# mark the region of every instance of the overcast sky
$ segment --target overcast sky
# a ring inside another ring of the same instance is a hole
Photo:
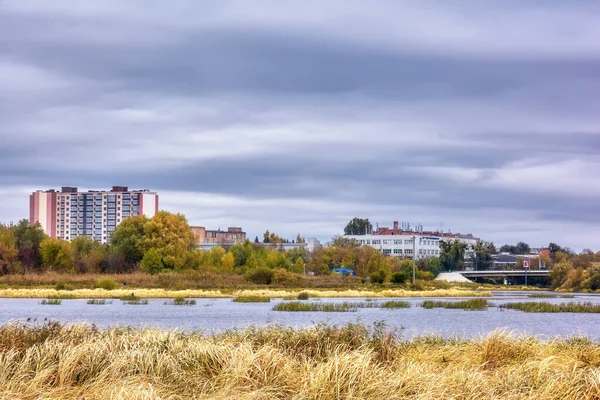
[[[28,218],[28,195],[32,190],[75,186],[94,190],[120,185],[159,191],[161,208],[185,214],[191,224],[214,228],[241,225],[253,239],[267,228],[291,239],[299,233],[325,240],[338,233],[354,215],[388,226],[395,220],[479,236],[498,245],[523,240],[536,247],[553,241],[576,249],[600,247],[600,2],[571,0],[341,1],[149,1],[0,0],[0,222]]]

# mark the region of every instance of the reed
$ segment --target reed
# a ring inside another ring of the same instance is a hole
[[[112,304],[112,301],[104,299],[89,299],[87,302],[87,304],[92,305],[101,305]]]
[[[196,305],[196,300],[194,299],[186,299],[181,297],[177,297],[169,301],[164,302],[164,305],[189,306]]]
[[[275,305],[272,309],[275,311],[302,312],[355,312],[361,305],[361,303],[341,302],[343,303],[329,303],[307,302],[293,301],[291,302],[282,302]]]
[[[452,302],[446,301],[439,301],[427,300],[422,303],[422,307],[428,309],[438,308],[453,309],[476,310],[485,310],[489,305],[486,299],[477,298],[463,301]]]
[[[381,308],[388,309],[406,308],[410,308],[411,307],[411,303],[406,301],[386,301],[381,304]]]
[[[56,299],[51,298],[47,299],[44,299],[40,301],[40,304],[43,305],[60,305],[62,304],[62,300],[60,299]]]
[[[210,336],[172,331],[114,328],[106,331],[85,325],[64,326],[54,323],[48,325],[32,326],[15,324],[0,326],[0,399],[115,399],[343,399],[500,399],[591,400],[600,398],[598,368],[600,364],[600,344],[584,338],[555,338],[545,341],[533,336],[514,336],[504,332],[494,332],[482,338],[466,340],[426,336],[405,341],[400,334],[358,324],[339,326],[319,325],[306,329],[279,327],[252,328]]]
[[[535,293],[533,294],[528,295],[529,298],[556,298],[559,296],[555,294],[537,293]]]
[[[553,304],[545,302],[523,302],[521,303],[509,303],[498,306],[501,308],[517,310],[526,312],[545,313],[559,313],[563,312],[574,313],[600,313],[600,304],[594,304],[590,302],[579,303],[573,302],[557,304]]]
[[[191,289],[173,290],[156,288],[140,289],[116,289],[112,290],[98,289],[55,290],[51,288],[43,289],[0,289],[0,298],[41,298],[58,297],[75,299],[104,298],[119,298],[133,294],[136,298],[172,298],[176,297],[195,298],[227,298],[251,296],[258,296],[274,298],[297,298],[299,293],[304,292],[312,298],[348,298],[367,297],[371,298],[400,297],[410,298],[417,297],[488,297],[492,295],[489,291],[479,291],[460,289],[447,289],[416,291],[397,289],[371,290],[357,290],[353,289],[341,290],[326,290],[304,289],[300,290],[276,289],[265,289],[237,290],[229,292],[225,290],[209,290]]]
[[[235,297],[231,300],[234,302],[245,303],[267,303],[271,301],[271,297],[261,296],[237,296],[239,297]]]
[[[122,303],[128,305],[148,305],[149,303],[147,299],[132,299],[130,300],[123,300]]]

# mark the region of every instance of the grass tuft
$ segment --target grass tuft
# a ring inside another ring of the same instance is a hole
[[[498,306],[501,308],[517,310],[526,312],[545,313],[558,313],[562,312],[575,313],[600,313],[600,304],[594,304],[590,302],[581,303],[571,302],[569,303],[553,304],[545,302],[523,302],[521,303],[509,303]]]
[[[384,302],[381,304],[381,308],[388,309],[405,308],[409,308],[411,307],[411,303],[406,301],[386,301],[388,302]]]
[[[148,305],[149,303],[147,299],[132,299],[130,300],[123,300],[123,304],[130,305]]]
[[[101,299],[89,299],[87,302],[87,304],[92,305],[101,305],[112,304],[112,302],[111,300]]]
[[[177,297],[170,301],[167,301],[163,304],[168,305],[187,306],[196,305],[196,300],[194,299],[186,299],[181,297]]]
[[[439,308],[452,309],[475,310],[485,310],[489,305],[486,299],[479,299],[473,299],[462,301],[453,302],[449,301],[441,301],[427,300],[422,303],[422,307],[428,309]]]
[[[343,302],[341,303],[327,303],[307,302],[293,301],[291,302],[283,302],[276,304],[273,308],[274,311],[303,312],[355,312],[360,307],[360,303]]]
[[[310,298],[310,294],[308,292],[304,291],[299,293],[298,294],[297,299],[300,300],[308,300]]]
[[[267,303],[271,301],[271,297],[259,296],[237,296],[239,297],[235,297],[231,300],[234,302],[245,303]]]

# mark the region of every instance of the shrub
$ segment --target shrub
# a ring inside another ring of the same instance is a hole
[[[291,286],[297,283],[298,279],[296,274],[289,272],[283,268],[279,268],[274,270],[273,269],[272,282],[274,284],[284,286]]]
[[[386,272],[382,270],[378,270],[377,272],[372,273],[370,277],[371,283],[382,284],[386,281],[387,277],[387,273]]]
[[[99,288],[107,290],[112,290],[116,289],[118,285],[117,284],[112,278],[105,277],[97,280],[96,285],[97,288]]]
[[[397,272],[393,274],[392,273],[391,281],[392,283],[397,284],[401,284],[405,283],[406,279],[407,279],[406,275],[402,272]]]
[[[261,284],[270,285],[273,280],[273,271],[267,268],[257,268],[250,271],[246,274],[246,279],[250,282],[257,284]]]
[[[308,300],[310,296],[308,292],[300,292],[297,297],[298,300]]]

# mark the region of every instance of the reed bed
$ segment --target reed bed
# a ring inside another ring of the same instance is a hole
[[[237,296],[239,297],[235,297],[231,300],[234,302],[245,303],[267,303],[271,301],[271,297],[261,296]]]
[[[544,341],[532,336],[514,336],[504,332],[494,332],[485,337],[471,340],[451,339],[429,336],[406,340],[396,333],[357,324],[338,326],[317,325],[307,329],[276,327],[252,328],[209,336],[171,331],[116,328],[105,331],[86,325],[64,326],[53,323],[44,326],[10,325],[0,326],[0,399],[116,399],[319,399],[493,399],[591,400],[600,398],[600,344],[584,338],[557,338]]]
[[[344,290],[264,290],[257,289],[249,290],[240,290],[229,293],[219,290],[199,290],[195,289],[177,290],[155,289],[119,289],[109,290],[97,288],[93,289],[58,290],[49,289],[0,289],[0,298],[44,298],[55,297],[75,299],[104,298],[119,298],[133,294],[136,298],[172,298],[176,297],[193,298],[226,298],[252,296],[258,296],[274,298],[297,298],[300,293],[306,293],[309,297],[324,298],[347,298],[368,297],[372,298],[391,297],[479,297],[488,297],[493,294],[488,291],[480,291],[460,289],[446,289],[415,291],[396,289],[375,291],[371,290],[356,290],[352,289]]]
[[[519,303],[507,303],[499,306],[500,308],[511,309],[528,312],[541,313],[559,313],[563,312],[574,313],[600,313],[600,304],[594,304],[590,302],[579,303],[577,302],[573,302],[557,304],[553,304],[545,302],[523,302]]]
[[[92,305],[101,305],[112,304],[112,302],[111,300],[101,299],[89,299],[87,302],[87,304]]]
[[[356,312],[358,308],[361,308],[361,303],[344,302],[340,303],[330,303],[308,302],[293,301],[291,302],[282,302],[275,305],[272,309],[275,311],[302,312]]]
[[[406,308],[410,308],[411,307],[411,303],[406,301],[387,301],[380,304],[381,308],[388,309]]]
[[[555,294],[537,293],[532,294],[528,295],[529,298],[557,298],[558,296],[559,295]]]
[[[178,297],[168,301],[164,302],[164,305],[188,306],[196,305],[196,300],[194,299],[187,299],[179,297]]]
[[[446,301],[437,301],[427,300],[422,303],[422,307],[428,309],[438,308],[453,309],[476,310],[485,310],[489,306],[490,306],[486,299],[477,298],[463,301],[452,302]]]
[[[40,304],[43,305],[61,305],[62,303],[61,299],[50,298],[48,299],[44,299],[40,301]]]

